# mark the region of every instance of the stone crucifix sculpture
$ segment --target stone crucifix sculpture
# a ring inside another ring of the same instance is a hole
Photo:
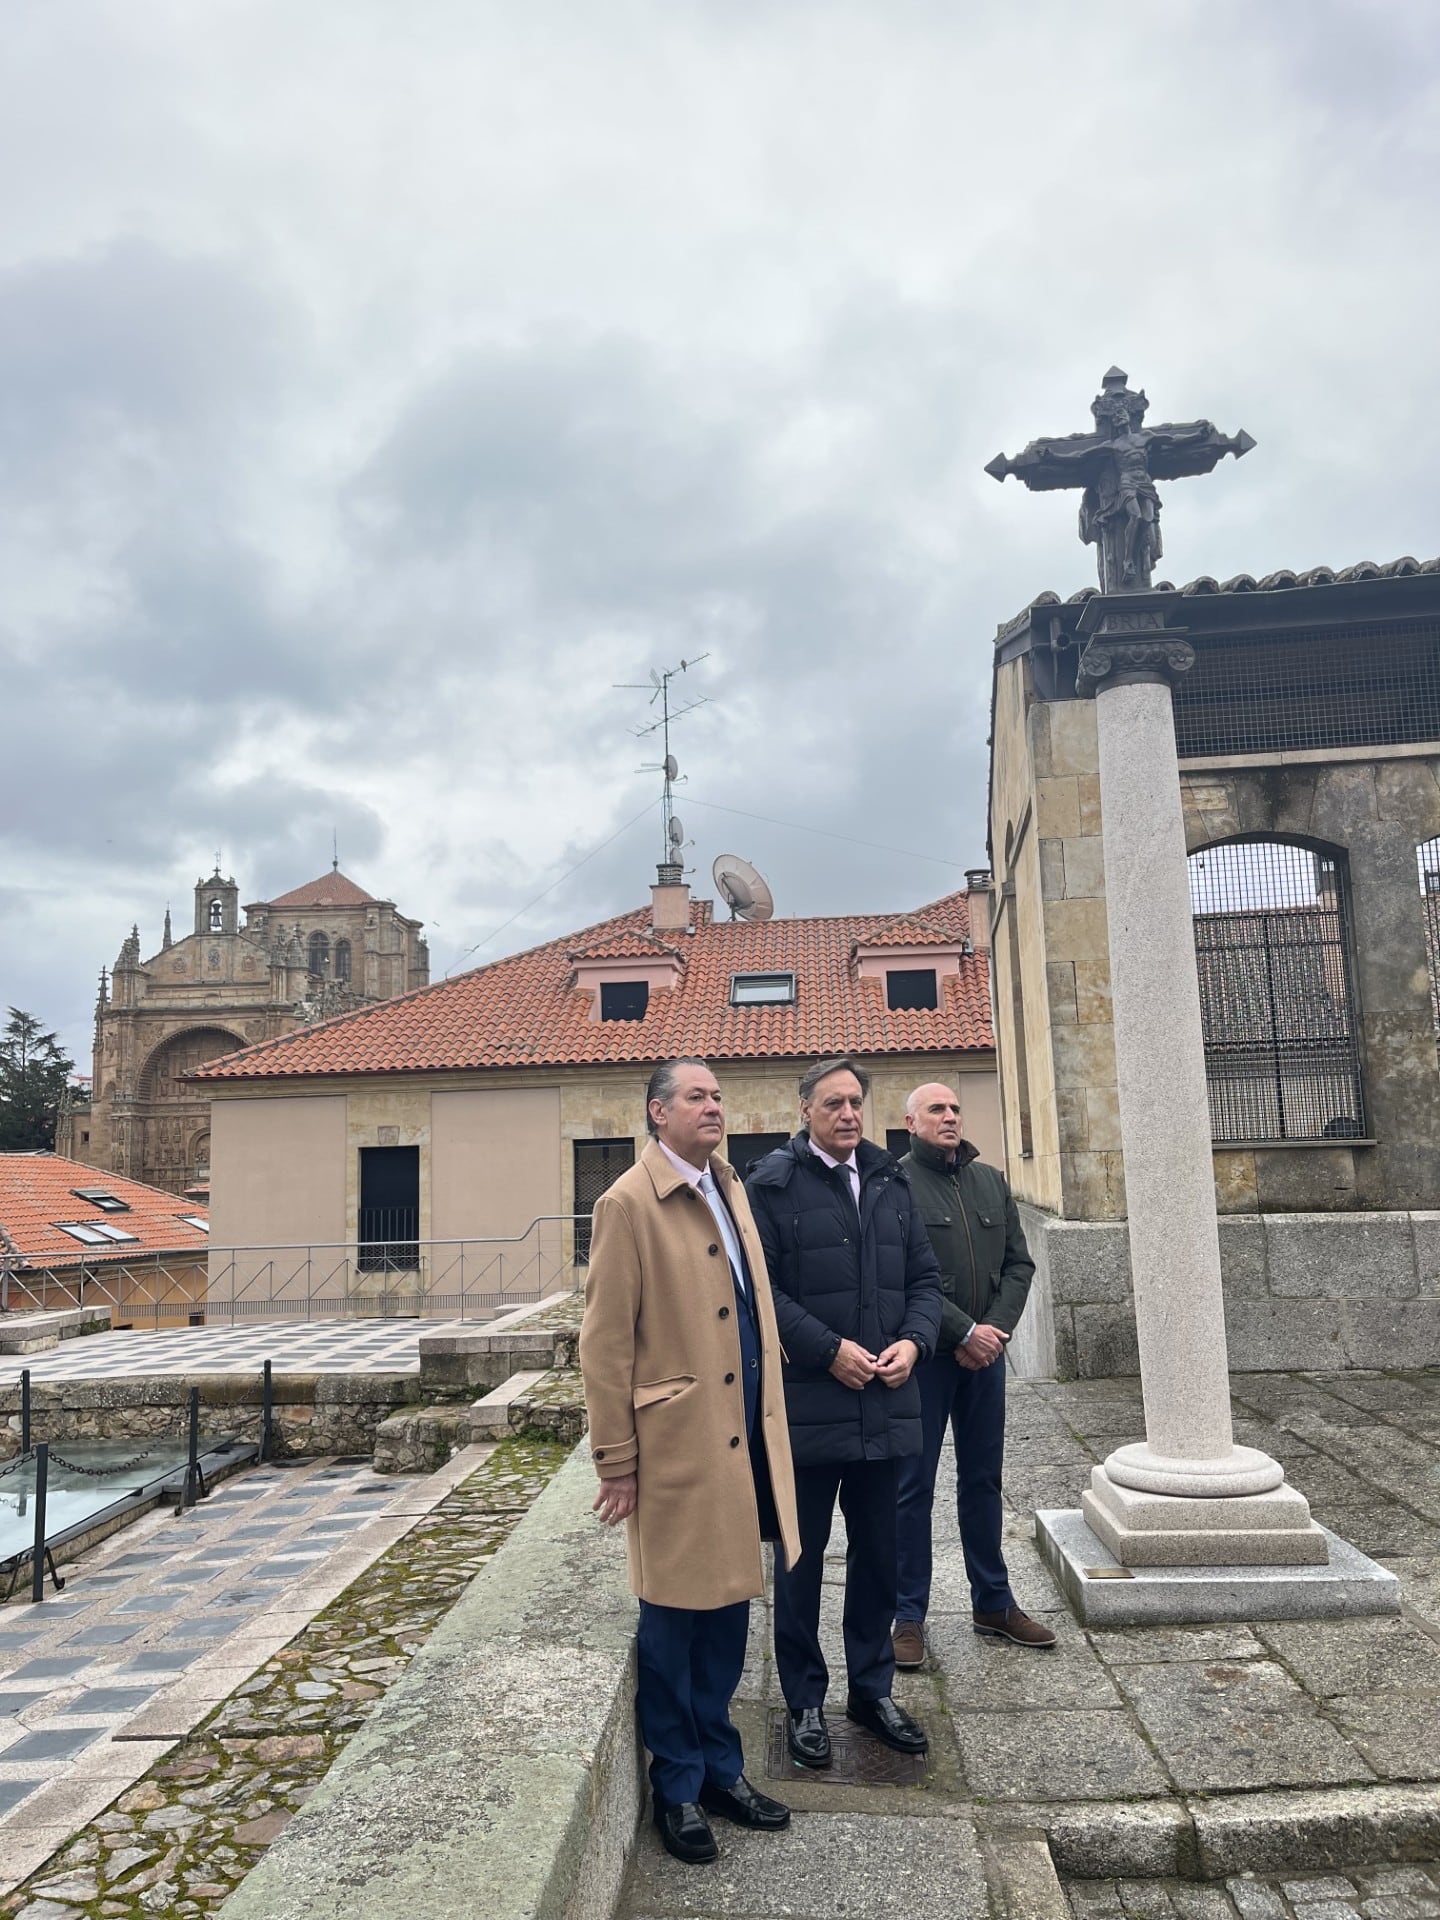
[[[998,459],[986,469],[998,479],[1013,471],[1032,489],[1085,485],[1081,537],[1099,544],[1102,594],[1085,608],[1078,626],[1087,643],[1077,670],[1076,696],[1095,699],[1115,1065],[1146,1440],[1118,1447],[1092,1475],[1079,1513],[1039,1514],[1040,1543],[1085,1618],[1089,1574],[1107,1550],[1124,1569],[1324,1566],[1328,1541],[1275,1460],[1233,1438],[1205,1060],[1172,705],[1172,684],[1195,663],[1172,596],[1147,591],[1159,545],[1157,480],[1209,471],[1227,451],[1240,456],[1255,444],[1246,434],[1225,438],[1208,422],[1143,429],[1146,402],[1113,367],[1094,406],[1097,433],[1032,442],[1016,460]],[[1161,1618],[1204,1618],[1208,1600],[1190,1584]],[[1259,1608],[1296,1604],[1285,1591]]]
[[[1154,565],[1161,556],[1160,501],[1155,482],[1209,473],[1228,452],[1240,458],[1256,444],[1246,432],[1225,436],[1208,421],[1143,427],[1149,403],[1144,392],[1129,390],[1127,373],[1112,365],[1091,408],[1095,423],[1094,432],[1035,439],[1014,459],[1000,453],[984,470],[1000,482],[1012,473],[1033,491],[1083,487],[1078,528],[1083,543],[1097,545],[1100,588],[1106,593],[1146,590],[1152,586]]]

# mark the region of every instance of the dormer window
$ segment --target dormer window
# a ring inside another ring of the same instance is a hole
[[[217,933],[223,930],[223,902],[218,898],[213,898],[209,904],[209,932]]]
[[[937,973],[935,968],[921,968],[891,969],[886,972],[886,989],[887,1005],[890,1010],[935,1010],[938,1005]]]
[[[93,1205],[103,1212],[112,1213],[130,1211],[130,1205],[108,1190],[100,1189],[72,1189],[72,1195]]]
[[[770,973],[736,973],[731,976],[730,989],[730,1004],[735,1006],[752,1005],[793,1004],[796,999],[796,979],[793,972]]]
[[[645,979],[634,981],[600,983],[600,1017],[602,1021],[642,1021],[648,1008],[649,982]]]

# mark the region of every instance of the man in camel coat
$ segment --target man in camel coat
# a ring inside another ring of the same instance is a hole
[[[640,1601],[637,1709],[642,1737],[650,1752],[655,1821],[667,1850],[683,1861],[700,1864],[718,1857],[707,1812],[762,1831],[786,1827],[790,1809],[756,1791],[744,1777],[742,1743],[728,1715],[743,1670],[750,1599],[764,1592],[763,1540],[775,1540],[788,1568],[799,1558],[799,1540],[779,1344],[764,1257],[741,1182],[716,1151],[726,1130],[720,1089],[704,1061],[680,1058],[657,1067],[647,1090],[647,1144],[640,1159],[595,1204],[580,1351],[594,1463],[602,1484],[594,1507],[609,1525],[625,1519],[631,1584]]]

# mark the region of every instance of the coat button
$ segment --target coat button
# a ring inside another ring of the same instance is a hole
[[[729,1444],[731,1448],[738,1448],[740,1444],[739,1436],[732,1438]]]
[[[752,1358],[749,1363],[752,1370],[755,1370],[758,1366],[758,1361],[754,1358]]]
[[[736,1377],[733,1372],[727,1372],[724,1377],[724,1384],[733,1384]]]
[[[597,1461],[606,1458],[604,1450],[596,1450],[593,1456]]]
[[[714,1256],[718,1254],[719,1249],[717,1244],[711,1243],[707,1250],[709,1255]]]
[[[728,1307],[723,1307],[719,1310],[718,1317],[722,1320],[729,1317],[729,1311]]]

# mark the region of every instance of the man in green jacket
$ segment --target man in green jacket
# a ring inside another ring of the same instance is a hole
[[[932,1563],[931,1520],[936,1478],[947,1426],[955,1439],[959,1523],[977,1633],[1033,1649],[1054,1647],[1056,1634],[1024,1613],[1015,1602],[1001,1546],[1003,1511],[1001,1488],[1005,1415],[1005,1349],[1026,1303],[1034,1268],[1006,1179],[998,1170],[980,1162],[975,1146],[963,1139],[957,1093],[942,1084],[926,1084],[909,1095],[906,1119],[913,1146],[902,1162],[939,1263],[944,1294],[941,1325],[933,1356],[914,1368],[921,1394],[922,1452],[901,1462],[898,1514],[898,1595],[893,1647],[897,1667],[914,1668],[923,1664]]]

